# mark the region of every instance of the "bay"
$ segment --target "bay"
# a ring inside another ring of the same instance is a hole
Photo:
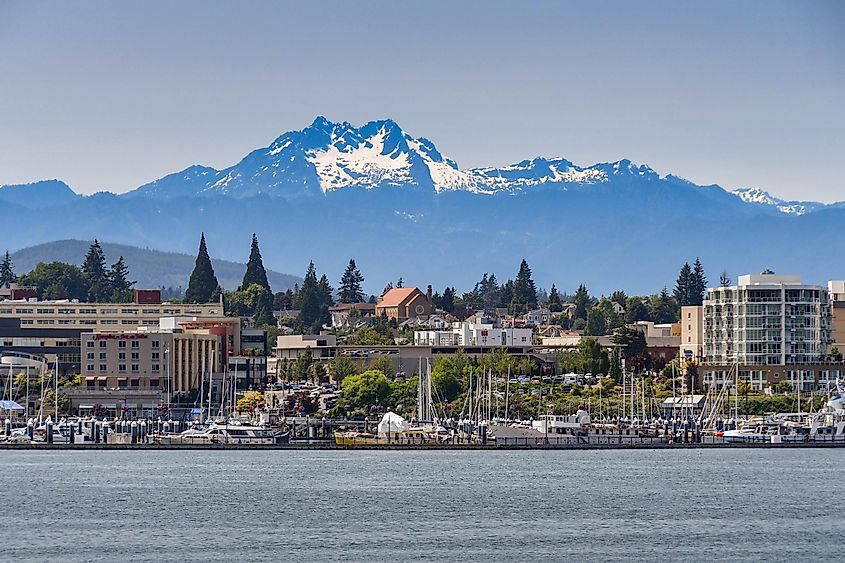
[[[836,558],[845,529],[837,495],[845,454],[841,449],[681,449],[677,450],[503,451],[4,451],[0,452],[0,488],[4,499],[0,530],[3,540],[1,559],[12,561],[431,561],[539,561],[568,559],[578,561],[722,561],[751,560],[810,561]]]

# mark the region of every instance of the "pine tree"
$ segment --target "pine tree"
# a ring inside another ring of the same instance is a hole
[[[701,306],[707,287],[707,281],[703,267],[698,257],[697,257],[693,267],[690,282],[690,286],[689,305]]]
[[[532,273],[528,264],[524,258],[521,262],[519,270],[513,285],[513,292],[512,301],[517,308],[521,309],[528,309],[537,302],[537,293],[535,284],[532,278]]]
[[[679,307],[687,306],[691,304],[693,283],[692,272],[689,264],[686,261],[680,270],[674,291],[674,298]]]
[[[301,287],[299,291],[299,308],[300,306],[299,320],[306,326],[313,326],[320,316],[321,301],[319,292],[318,281],[314,264],[310,262]]]
[[[362,284],[365,279],[357,267],[354,259],[350,259],[349,263],[341,279],[339,291],[339,303],[359,303],[365,300],[365,296],[362,289]]]
[[[678,318],[677,313],[677,307],[675,302],[665,286],[659,295],[654,298],[653,304],[652,316],[655,323],[662,324],[675,322]]]
[[[241,288],[245,289],[253,284],[257,284],[265,288],[268,292],[271,291],[266,272],[260,252],[258,240],[254,233],[252,236],[251,248],[246,270],[242,283]]]
[[[122,254],[117,261],[112,265],[109,274],[109,278],[113,293],[112,296],[112,301],[117,302],[126,302],[130,300],[131,296],[131,289],[135,282],[128,279],[129,271]]]
[[[396,287],[399,288],[403,288],[404,286],[404,282],[402,277],[400,277],[397,282]]]
[[[574,317],[577,319],[587,320],[588,309],[590,308],[591,300],[587,289],[585,285],[581,284],[576,291],[573,301],[575,308]]]
[[[551,313],[560,312],[563,310],[561,299],[555,284],[552,284],[549,296],[547,303],[547,307]]]
[[[331,319],[329,308],[334,305],[333,293],[333,289],[330,284],[326,275],[323,273],[318,282],[318,291],[320,306],[320,312],[318,321],[321,325],[329,323]]]
[[[720,280],[720,286],[723,287],[728,287],[731,285],[732,281],[727,271],[725,270],[721,273]]]
[[[9,251],[7,250],[3,259],[2,263],[0,263],[0,287],[7,287],[11,284],[17,282],[17,277],[14,272],[13,267],[13,263]]]
[[[106,267],[104,253],[98,241],[95,239],[86,254],[82,267],[82,271],[88,287],[88,293],[87,298],[89,302],[107,302],[111,300],[113,291]]]
[[[215,275],[207,250],[204,233],[202,233],[194,270],[191,275],[185,297],[186,302],[191,303],[205,303],[210,302],[214,293],[219,287],[219,283]]]

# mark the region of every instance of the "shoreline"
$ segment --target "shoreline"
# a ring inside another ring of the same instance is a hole
[[[706,449],[782,449],[805,448],[844,448],[845,442],[797,442],[795,443],[713,443],[663,444],[659,443],[625,444],[538,445],[528,445],[462,444],[458,445],[380,444],[338,445],[333,443],[255,444],[0,444],[0,450],[38,451],[43,450],[72,450],[76,451],[101,450],[324,450],[328,451],[353,450],[439,451],[460,450],[500,451],[523,450],[639,450]]]

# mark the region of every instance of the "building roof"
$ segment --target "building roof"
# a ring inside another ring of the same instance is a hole
[[[382,297],[378,304],[379,307],[399,306],[400,305],[416,292],[422,293],[417,287],[410,287],[408,288],[393,288],[387,291]]]

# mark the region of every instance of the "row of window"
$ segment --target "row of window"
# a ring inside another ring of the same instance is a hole
[[[140,364],[130,364],[130,372],[140,372]],[[95,370],[95,364],[91,363],[86,365],[86,371],[92,374]],[[152,364],[150,370],[153,372],[161,372],[160,364]],[[99,364],[99,372],[104,373],[108,372],[108,368],[107,364]],[[127,364],[118,364],[118,372],[127,372]]]

